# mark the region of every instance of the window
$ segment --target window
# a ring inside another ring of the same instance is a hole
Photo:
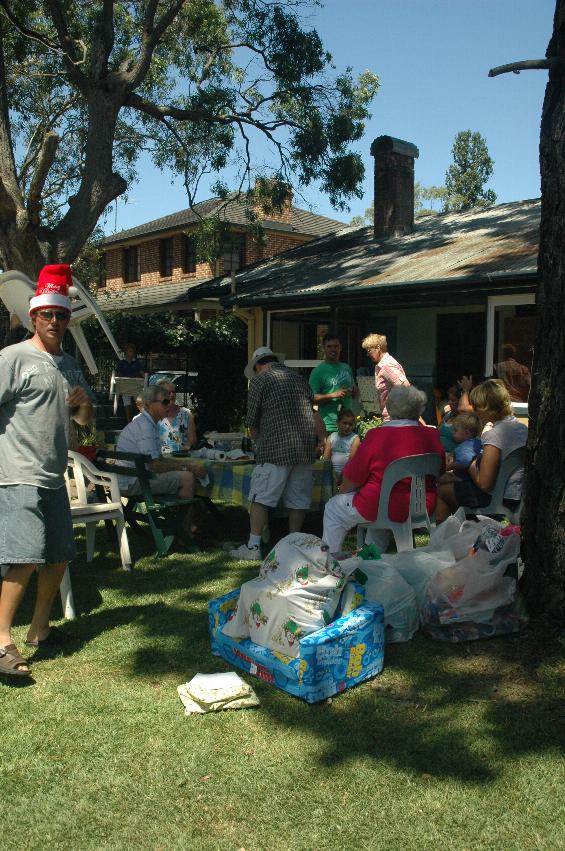
[[[161,277],[171,277],[173,272],[173,238],[171,237],[160,240],[160,273]]]
[[[234,234],[224,243],[223,255],[224,273],[235,272],[245,265],[245,240],[242,235]]]
[[[522,404],[527,403],[531,377],[530,373],[532,356],[532,348],[535,336],[536,322],[536,312],[533,295],[490,297],[487,318],[487,345],[486,374],[502,379],[508,390],[513,403]]]
[[[183,264],[182,269],[185,274],[196,273],[196,248],[194,239],[190,236],[184,234],[183,241]]]
[[[131,283],[139,281],[139,246],[132,246],[123,250],[123,277],[125,283]]]

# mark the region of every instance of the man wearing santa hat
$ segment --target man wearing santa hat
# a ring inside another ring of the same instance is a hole
[[[93,412],[90,391],[75,360],[60,348],[71,317],[71,301],[69,295],[72,278],[70,265],[46,265],[40,272],[35,296],[31,298],[29,312],[34,330],[33,338],[5,348],[0,353],[0,564],[10,565],[0,591],[0,673],[18,677],[30,676],[31,670],[10,638],[12,622],[33,571],[38,570],[36,605],[25,644],[34,649],[56,642],[57,632],[49,627],[50,612],[67,564],[75,555],[74,536],[64,476],[67,464],[70,417],[81,426],[91,421]]]

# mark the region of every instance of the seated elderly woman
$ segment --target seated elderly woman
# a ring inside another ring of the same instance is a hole
[[[367,523],[376,519],[381,486],[385,470],[391,462],[407,456],[426,453],[436,453],[443,458],[444,454],[436,428],[423,425],[418,421],[426,405],[426,394],[412,386],[395,386],[390,391],[387,401],[387,409],[391,419],[380,426],[368,432],[353,458],[346,464],[342,472],[342,482],[336,495],[329,500],[325,508],[323,522],[323,538],[332,553],[339,552],[346,533],[360,523]],[[409,478],[398,483],[392,490],[389,506],[389,513],[392,520],[399,522],[406,520],[409,509],[410,491]],[[429,514],[434,511],[436,498],[435,480],[430,476],[426,486],[426,501]],[[384,536],[368,535],[367,539],[376,543],[384,550],[390,536],[386,531]]]
[[[169,399],[169,404],[165,415],[159,423],[159,433],[163,451],[168,452],[175,452],[181,450],[186,450],[196,443],[197,439],[196,428],[193,415],[189,409],[178,405],[176,401],[176,389],[174,383],[168,379],[164,378],[156,382],[157,386],[161,387]]]
[[[515,449],[526,445],[528,429],[513,416],[510,397],[508,392],[502,381],[495,379],[488,379],[470,391],[469,400],[484,427],[488,423],[492,423],[492,428],[483,432],[481,438],[483,449],[481,455],[472,460],[468,468],[468,480],[439,484],[436,514],[436,523],[441,523],[461,505],[480,509],[489,505],[491,498],[490,493],[494,487],[501,462]],[[508,482],[503,498],[511,504],[520,501],[523,475],[523,468],[513,473]]]

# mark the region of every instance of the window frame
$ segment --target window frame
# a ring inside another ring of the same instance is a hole
[[[189,234],[183,234],[182,257],[182,268],[183,274],[195,274],[197,262],[196,257],[196,246],[194,238]]]
[[[164,237],[159,240],[159,273],[161,278],[168,278],[172,277],[174,268],[174,239],[171,235],[170,237]]]
[[[235,232],[230,234],[228,238],[224,242],[222,249],[222,257],[224,274],[228,274],[232,272],[237,272],[245,267],[246,243],[245,234]],[[234,255],[237,255],[238,265],[234,268],[233,263]],[[226,264],[226,258],[229,253],[229,262]]]
[[[127,284],[138,283],[140,280],[140,245],[133,245],[131,246],[127,246],[122,249],[122,260],[123,264],[122,273],[124,283]]]

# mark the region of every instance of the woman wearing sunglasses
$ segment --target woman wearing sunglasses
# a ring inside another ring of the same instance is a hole
[[[196,443],[197,439],[194,417],[189,409],[178,405],[176,401],[176,391],[174,383],[168,379],[164,378],[156,382],[157,386],[161,387],[169,402],[166,414],[159,424],[159,431],[163,452],[176,452],[180,450],[186,450]]]

